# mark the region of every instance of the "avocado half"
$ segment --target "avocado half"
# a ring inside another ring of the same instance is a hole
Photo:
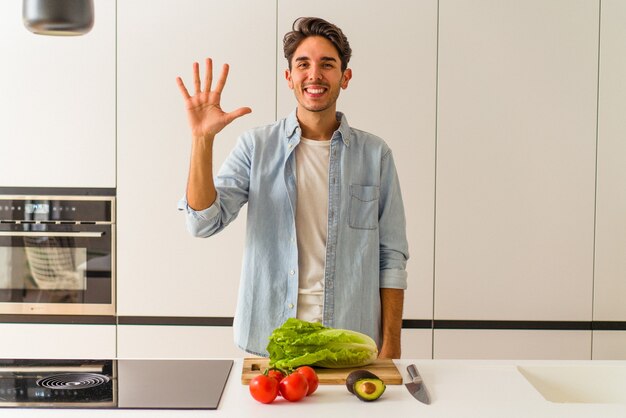
[[[386,387],[383,381],[376,375],[366,370],[356,370],[349,374],[346,380],[347,389],[361,400],[367,402],[377,400],[385,391]]]

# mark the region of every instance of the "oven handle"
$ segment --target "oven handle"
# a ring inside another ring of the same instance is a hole
[[[86,232],[82,231],[72,232],[59,232],[37,231],[0,231],[0,236],[11,237],[77,237],[98,238],[103,236],[105,232]]]

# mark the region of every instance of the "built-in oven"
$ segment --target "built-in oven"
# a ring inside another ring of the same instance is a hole
[[[115,315],[115,197],[108,196],[1,195],[0,200],[0,314],[87,315]]]

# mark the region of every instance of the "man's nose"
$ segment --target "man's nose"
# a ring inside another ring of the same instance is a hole
[[[322,79],[322,74],[320,66],[314,65],[310,67],[309,79],[312,80],[318,80]]]

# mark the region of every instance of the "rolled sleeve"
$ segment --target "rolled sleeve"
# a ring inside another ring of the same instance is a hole
[[[380,250],[380,288],[390,288],[407,289],[407,282],[406,264],[409,257],[408,244],[406,236],[406,222],[400,186],[392,155],[390,151],[384,156],[381,172],[381,186],[379,228]]]
[[[403,289],[407,289],[407,274],[406,270],[394,269],[389,269],[380,271],[380,288],[388,288]]]
[[[199,237],[204,237],[212,235],[215,231],[218,223],[220,214],[219,199],[218,199],[209,207],[205,209],[197,211],[190,207],[185,196],[178,201],[178,210],[186,212],[186,223],[188,231],[194,236]]]

